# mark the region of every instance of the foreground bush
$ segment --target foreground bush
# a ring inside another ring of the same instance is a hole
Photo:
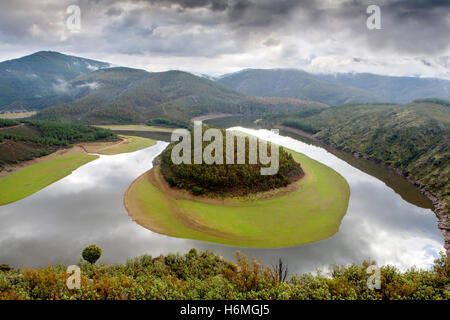
[[[102,253],[102,249],[98,246],[94,244],[91,244],[84,248],[84,249],[82,252],[82,256],[84,260],[92,264],[96,264],[95,263],[100,257]]]
[[[237,253],[237,263],[226,261],[213,253],[205,252],[199,253],[194,249],[182,256],[171,254],[154,258],[146,255],[129,261],[124,265],[95,265],[85,262],[80,262],[81,274],[81,289],[68,290],[65,282],[69,276],[66,272],[66,266],[60,265],[43,269],[8,270],[0,271],[0,299],[449,299],[449,271],[445,255],[436,260],[431,270],[423,270],[411,269],[403,273],[391,266],[381,267],[381,290],[369,290],[366,283],[369,275],[366,270],[371,263],[365,262],[361,265],[340,266],[332,267],[329,276],[308,274],[294,275],[286,282],[281,281],[276,268],[268,268],[255,261],[250,262],[243,256]]]

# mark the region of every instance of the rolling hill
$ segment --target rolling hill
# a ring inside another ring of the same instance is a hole
[[[0,63],[0,111],[12,111],[38,109],[63,101],[70,100],[70,96],[67,96],[65,85],[66,81],[73,79],[81,75],[86,74],[98,69],[109,67],[108,63],[66,55],[57,52],[45,51],[42,51],[17,59],[5,61]]]
[[[287,69],[247,69],[236,73],[226,75],[221,77],[217,81],[222,84],[245,94],[263,97],[280,97],[322,102],[329,105],[336,105],[355,102],[379,102],[383,100],[380,97],[366,90],[327,81],[321,80],[314,75],[301,70]]]
[[[129,123],[144,122],[149,119],[160,118],[188,122],[190,118],[200,115],[214,112],[264,115],[270,113],[288,113],[311,109],[320,109],[328,107],[324,104],[293,99],[273,98],[260,98],[248,96],[210,80],[180,71],[172,71],[153,73],[142,70],[119,67],[99,70],[76,78],[66,83],[66,90],[71,96],[73,101],[52,106],[44,109],[38,113],[37,118],[53,120],[57,119],[67,121],[79,121],[87,123]]]
[[[336,107],[314,114],[303,117],[299,116],[280,117],[272,118],[272,122],[310,132],[317,139],[344,150],[358,153],[365,157],[373,158],[401,171],[406,175],[412,177],[429,191],[440,198],[450,208],[450,148],[450,102],[428,99],[424,99],[405,105],[351,105]]]
[[[365,73],[342,73],[344,74],[326,75],[316,75],[317,78],[333,83],[350,86],[369,91],[378,96],[382,97],[382,101],[386,101],[400,103],[407,103],[419,98],[438,98],[450,100],[450,81],[442,79],[432,78],[406,77],[387,76]]]
[[[407,103],[420,98],[433,98],[450,99],[450,80],[431,78],[388,76],[365,73],[314,74],[299,70],[287,69],[247,69],[239,72],[225,75],[217,79],[218,82],[245,94],[260,96],[286,97],[323,102],[330,105],[337,105],[351,103],[382,102]]]

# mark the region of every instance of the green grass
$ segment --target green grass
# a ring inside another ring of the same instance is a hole
[[[98,156],[86,154],[79,149],[73,149],[63,154],[55,153],[46,157],[36,160],[41,162],[29,166],[14,172],[4,177],[0,178],[0,206],[20,200],[71,174],[74,170],[89,162],[98,158]],[[89,152],[110,155],[133,152],[152,146],[156,143],[154,140],[140,137],[124,136],[128,141],[117,146],[117,142],[87,143],[85,147]]]
[[[61,179],[70,174],[76,169],[85,164],[98,158],[98,156],[81,153],[70,153],[70,152],[45,162],[38,163],[17,171],[7,176],[0,179],[0,205],[3,205],[17,201],[33,194],[51,184]]]
[[[156,141],[154,140],[142,137],[132,136],[119,136],[126,138],[127,140],[128,141],[115,147],[103,150],[101,153],[107,155],[112,155],[124,153],[129,153],[133,152],[150,147],[156,144]]]
[[[126,205],[131,216],[140,224],[153,231],[175,237],[186,238],[245,247],[285,247],[299,245],[321,240],[330,237],[338,231],[342,219],[347,211],[348,201],[350,193],[348,184],[344,178],[332,169],[302,154],[293,152],[295,159],[301,163],[307,175],[298,182],[299,186],[296,190],[277,197],[255,200],[231,200],[223,204],[203,202],[174,196],[162,191],[158,185],[158,175],[153,171],[153,181],[149,173],[142,176],[131,185],[126,195]]]

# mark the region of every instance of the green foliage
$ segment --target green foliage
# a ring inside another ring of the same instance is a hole
[[[257,164],[249,164],[249,137],[245,137],[245,164],[226,164],[226,138],[223,139],[223,157],[222,164],[217,164],[209,165],[204,163],[200,164],[194,164],[194,143],[191,144],[191,164],[181,164],[177,165],[172,162],[171,157],[172,150],[177,143],[173,142],[169,147],[165,149],[161,155],[161,172],[169,185],[188,190],[197,195],[205,193],[218,195],[231,194],[237,194],[239,195],[264,191],[281,187],[288,185],[290,181],[296,180],[302,176],[303,172],[300,165],[294,160],[292,155],[280,147],[279,152],[279,171],[274,175],[260,175],[261,168],[271,166],[269,165],[262,165],[258,159]],[[234,137],[234,163],[237,163],[237,137]],[[268,148],[268,155],[270,155],[272,144],[267,142]],[[209,143],[204,141],[202,147],[202,152]],[[227,134],[222,130],[223,138]],[[258,155],[259,153],[259,139],[258,142]]]
[[[424,99],[417,99],[412,102],[417,103],[427,103],[438,104],[443,105],[447,107],[450,107],[450,101],[442,99],[434,98],[428,98]]]
[[[376,102],[382,99],[368,90],[322,80],[318,76],[300,70],[284,69],[249,69],[226,76],[217,81],[222,84],[246,94],[262,97],[281,97],[320,102],[330,105],[337,105],[352,102]]]
[[[20,124],[20,122],[12,119],[6,119],[0,118],[0,128],[14,126]]]
[[[368,274],[366,269],[374,262],[365,262],[361,265],[333,266],[329,274],[295,274],[284,282],[279,280],[273,270],[254,260],[248,261],[245,256],[238,253],[236,263],[228,261],[210,252],[198,252],[193,248],[186,255],[174,254],[156,257],[145,255],[122,264],[110,265],[95,265],[85,262],[80,262],[81,274],[81,288],[77,290],[69,290],[65,284],[68,277],[65,266],[60,265],[43,269],[7,270],[0,273],[0,300],[39,299],[120,300],[126,299],[149,300],[198,300],[223,299],[244,300],[251,299],[316,300],[357,299],[366,300],[397,299],[418,300],[448,300],[450,296],[447,286],[450,279],[447,258],[443,255],[435,261],[432,269],[428,270],[409,269],[403,273],[391,266],[381,266],[381,290],[372,290],[367,287]]]
[[[111,130],[103,128],[80,125],[55,122],[32,120],[34,121],[23,121],[24,125],[17,127],[0,129],[0,142],[9,142],[4,144],[0,145],[0,167],[4,164],[12,164],[24,161],[29,160],[49,154],[61,148],[67,147],[80,142],[106,141],[118,139],[117,137]]]
[[[282,122],[282,125],[288,126],[297,129],[302,130],[306,132],[315,134],[316,133],[320,131],[320,130],[312,126],[311,124],[305,123],[299,120],[286,120]]]
[[[72,92],[68,90],[64,82],[75,78],[80,75],[92,72],[92,68],[104,68],[109,67],[109,64],[93,60],[64,55],[56,52],[42,51],[17,59],[5,61],[0,63],[0,110],[10,110],[39,109],[51,105],[72,100],[76,91]]]
[[[166,127],[185,128],[189,128],[189,125],[186,123],[182,121],[177,121],[165,118],[154,118],[156,119],[149,120],[145,123],[149,126],[162,126]]]
[[[450,97],[450,81],[442,79],[433,78],[413,77],[386,76],[367,73],[339,73],[337,74],[317,74],[316,77],[322,80],[337,84],[354,87],[371,92],[379,97],[383,97],[383,101],[390,101],[398,103],[407,103],[417,98],[430,97],[434,97],[443,98],[448,100]]]
[[[3,133],[4,131],[0,132],[0,136],[4,139],[8,139],[14,141],[24,141],[33,142],[42,145],[47,145],[66,146],[78,142],[85,142],[98,140],[115,137],[115,134],[111,130],[103,128],[72,124],[44,121],[23,121],[26,125],[38,129],[39,134],[28,135],[20,132],[16,133]]]
[[[5,264],[0,264],[0,271],[7,271],[11,270],[11,267],[9,265]]]
[[[92,264],[96,264],[95,263],[100,257],[102,253],[102,249],[98,246],[94,244],[92,244],[87,246],[83,249],[82,254],[83,259]]]
[[[60,119],[70,121],[82,121],[86,123],[103,124],[142,123],[149,120],[148,125],[163,125],[189,127],[191,118],[210,113],[222,113],[262,115],[269,114],[275,111],[283,114],[309,109],[324,108],[329,107],[321,103],[282,98],[264,98],[248,97],[238,92],[207,79],[195,76],[186,72],[174,71],[151,73],[140,70],[125,68],[110,68],[97,71],[79,77],[69,82],[68,86],[74,91],[81,87],[87,88],[77,95],[77,99],[46,108],[37,114],[38,119]],[[95,90],[86,89],[95,83]]]
[[[282,124],[310,132],[315,133],[314,137],[327,143],[348,151],[355,152],[376,159],[401,170],[407,175],[412,177],[447,204],[448,209],[450,205],[450,165],[450,148],[450,113],[449,109],[442,100],[430,99],[423,99],[415,103],[407,105],[346,105],[325,110],[319,114],[303,118],[293,116],[271,119]]]

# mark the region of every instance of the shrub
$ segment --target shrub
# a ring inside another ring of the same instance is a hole
[[[191,192],[195,195],[200,195],[204,193],[204,189],[200,187],[194,186],[191,191],[193,191]]]
[[[92,264],[96,264],[95,263],[100,257],[102,253],[102,249],[98,246],[94,244],[91,244],[84,248],[82,255],[83,259],[87,261]]]
[[[332,266],[328,274],[316,273],[294,274],[284,282],[277,278],[277,271],[267,267],[255,260],[248,261],[246,257],[237,252],[236,263],[228,261],[211,252],[199,252],[191,250],[184,255],[174,254],[153,258],[147,255],[128,261],[127,264],[101,265],[82,261],[78,264],[81,269],[81,288],[77,290],[69,290],[66,285],[67,277],[66,266],[51,266],[41,269],[16,269],[0,272],[0,299],[80,299],[84,300],[113,299],[277,299],[351,299],[372,300],[377,299],[448,300],[450,296],[448,285],[450,278],[447,257],[443,254],[435,262],[432,269],[426,270],[410,269],[403,272],[391,266],[380,267],[381,279],[381,289],[374,290],[368,289],[367,282],[370,275],[366,268],[374,262],[364,262],[360,265],[340,266]]]

